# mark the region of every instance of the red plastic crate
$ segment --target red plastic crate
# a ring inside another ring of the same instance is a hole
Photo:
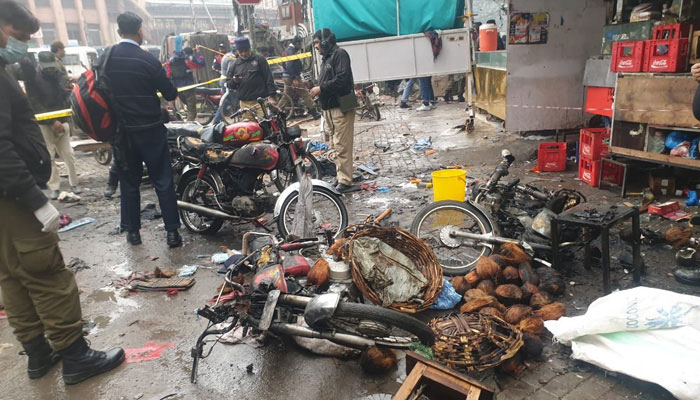
[[[601,160],[601,175],[600,179],[605,182],[611,183],[619,186],[623,185],[625,170],[624,166],[613,163],[605,160]]]
[[[541,172],[560,172],[566,170],[566,151],[567,147],[565,142],[545,142],[539,144],[537,170]]]
[[[588,86],[586,90],[586,96],[585,111],[592,114],[601,115],[612,117],[613,115],[614,88],[602,87]]]
[[[625,42],[614,42],[612,49],[612,58],[610,66],[610,70],[613,72],[641,72],[644,66],[645,47],[647,46],[647,41],[629,41]]]
[[[610,128],[589,128],[587,129],[581,129],[579,141],[579,156],[587,158],[596,161],[600,160],[601,157],[607,157],[608,153],[610,136]]]
[[[579,157],[579,168],[578,175],[581,180],[594,187],[599,187],[601,161],[594,161],[590,159],[583,157]]]
[[[651,40],[647,45],[645,51],[646,54],[643,72],[683,72],[686,68],[686,61],[689,49],[689,38],[681,38],[683,39],[663,40]]]
[[[679,24],[661,25],[655,26],[654,31],[652,35],[652,40],[669,40],[683,38],[689,38],[692,31],[692,24],[682,23],[684,24]]]

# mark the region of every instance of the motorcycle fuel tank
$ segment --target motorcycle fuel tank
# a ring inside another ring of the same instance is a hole
[[[274,170],[279,159],[279,154],[276,146],[268,144],[250,144],[242,147],[236,151],[229,161],[229,165],[241,168],[250,168],[266,170]]]
[[[239,146],[250,143],[261,141],[263,138],[263,131],[261,127],[258,123],[251,121],[243,121],[225,127],[223,134],[223,144],[229,146]]]

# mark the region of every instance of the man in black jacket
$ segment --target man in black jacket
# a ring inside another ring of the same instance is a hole
[[[238,56],[229,70],[228,75],[228,84],[230,89],[237,90],[240,103],[240,108],[250,108],[255,110],[259,110],[259,106],[257,102],[257,98],[267,98],[270,103],[275,104],[275,99],[276,89],[271,71],[266,59],[260,55],[251,53],[251,48],[249,39],[245,37],[235,39],[236,48],[238,52]]]
[[[43,377],[62,357],[63,361],[63,379],[66,384],[74,384],[121,365],[125,357],[122,348],[117,348],[104,352],[92,350],[82,336],[82,318],[78,288],[73,274],[65,265],[58,243],[59,213],[42,192],[51,172],[50,158],[29,102],[16,81],[9,76],[5,69],[8,64],[17,62],[26,57],[30,35],[39,29],[39,22],[26,7],[9,0],[0,0],[0,107],[0,288],[9,323],[28,357],[28,376],[33,379]]]
[[[121,116],[128,145],[124,152],[127,170],[120,170],[119,180],[121,191],[121,227],[127,230],[127,241],[133,245],[141,244],[140,229],[140,186],[142,175],[142,164],[145,163],[159,200],[167,236],[168,247],[177,247],[183,243],[178,231],[180,223],[170,161],[167,139],[167,131],[163,123],[158,90],[167,101],[173,101],[177,95],[177,89],[167,77],[165,71],[159,61],[150,53],[140,48],[143,41],[141,18],[134,13],[126,12],[118,16],[117,20],[121,42],[115,46],[107,63],[105,73],[109,78],[112,90]]]
[[[337,188],[341,193],[356,191],[360,189],[352,183],[353,163],[353,146],[355,111],[352,104],[345,104],[354,94],[354,84],[350,58],[347,52],[337,46],[335,36],[330,29],[325,28],[316,32],[313,37],[316,50],[323,56],[320,75],[319,86],[311,89],[311,96],[319,96],[324,118],[326,135],[330,136],[331,142],[329,146],[338,153],[335,160],[337,172]]]

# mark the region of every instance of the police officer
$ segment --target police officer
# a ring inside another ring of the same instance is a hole
[[[249,39],[245,37],[235,39],[235,43],[238,54],[238,58],[234,61],[228,73],[228,84],[231,89],[237,90],[241,108],[250,108],[259,110],[259,106],[257,102],[257,98],[267,98],[270,103],[275,104],[276,102],[275,98],[276,90],[272,73],[266,59],[260,55],[251,53],[251,49]]]

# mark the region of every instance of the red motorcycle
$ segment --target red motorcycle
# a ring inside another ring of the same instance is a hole
[[[197,105],[197,121],[204,125],[211,123],[219,107],[219,105],[223,95],[220,88],[196,87],[195,90]]]
[[[287,186],[278,197],[266,191],[264,178],[274,171],[288,173],[296,178],[307,173],[304,167],[305,150],[299,126],[287,127],[285,116],[277,107],[270,105],[266,107],[263,99],[258,99],[263,115],[260,120],[252,109],[241,109],[236,114],[251,113],[254,121],[244,121],[218,129],[211,127],[203,127],[199,137],[181,135],[177,137],[177,144],[181,158],[186,164],[177,185],[178,205],[183,223],[190,231],[211,234],[217,233],[225,220],[241,223],[253,222],[265,226],[259,219],[266,213],[272,212],[281,236],[287,238],[294,220],[299,196],[299,182]],[[312,179],[313,222],[317,232],[329,230],[337,234],[347,226],[348,217],[346,208],[340,198],[341,194],[332,185],[320,180]]]

